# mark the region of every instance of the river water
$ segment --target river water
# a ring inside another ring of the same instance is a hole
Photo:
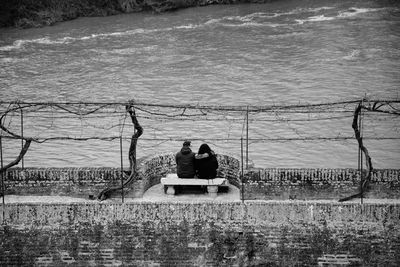
[[[0,101],[51,102],[82,102],[125,103],[131,99],[143,104],[187,105],[205,105],[214,107],[209,109],[186,109],[140,105],[137,110],[138,118],[145,131],[138,143],[137,158],[150,157],[158,154],[176,152],[180,147],[183,139],[192,139],[195,151],[203,141],[209,143],[215,151],[241,158],[241,137],[247,137],[246,111],[217,111],[218,106],[273,106],[337,102],[362,99],[399,99],[400,69],[400,4],[388,1],[275,1],[267,4],[217,5],[185,9],[163,14],[140,13],[94,18],[82,18],[38,29],[0,29]],[[250,112],[248,127],[248,155],[250,164],[260,167],[312,167],[357,168],[358,150],[351,124],[356,102],[314,109],[276,109],[265,112]],[[119,167],[121,163],[119,139],[109,138],[123,135],[122,150],[124,167],[129,164],[126,155],[133,128],[125,114],[123,105],[110,105],[86,116],[81,114],[99,107],[83,105],[44,106],[42,110],[25,110],[23,117],[24,135],[38,138],[61,137],[41,143],[33,143],[24,160],[24,166],[41,167],[83,166],[106,166]],[[398,168],[400,159],[400,116],[365,113],[363,121],[363,134],[375,168]],[[2,151],[5,163],[14,160],[21,142],[3,138]],[[20,131],[20,114],[16,111],[7,117],[6,123],[15,133]],[[3,103],[0,108],[4,110],[9,106]]]

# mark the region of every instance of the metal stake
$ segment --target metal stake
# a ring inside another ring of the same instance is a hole
[[[361,204],[363,204],[363,181],[364,177],[363,172],[363,154],[361,150],[361,148],[359,148],[360,152],[359,151],[360,157],[360,163],[361,169],[360,176],[361,180],[360,178],[361,185],[360,183],[361,196],[360,201],[361,199]],[[362,120],[363,112],[361,107],[360,112],[359,122],[360,134],[361,140],[364,141],[362,140],[363,136],[363,118]],[[363,106],[364,101],[363,99],[362,104]]]
[[[5,195],[4,178],[4,173],[1,173],[1,183],[2,201],[2,210],[3,220],[2,224],[4,224],[5,220]],[[2,135],[0,135],[0,152],[1,168],[3,168],[3,159],[2,142]]]
[[[21,141],[21,149],[23,149],[24,144],[23,140],[24,142],[23,136],[24,138],[24,130],[23,121],[24,123],[23,118],[23,111],[21,107],[21,138],[22,136]],[[24,168],[24,157],[22,157],[21,162],[22,171]]]
[[[244,204],[244,189],[243,178],[244,174],[243,165],[243,137],[241,137],[241,199]]]
[[[123,172],[123,161],[122,144],[122,136],[120,136],[120,152],[121,168],[121,179],[122,195],[122,203],[124,203],[124,189]]]
[[[246,171],[248,168],[248,154],[249,150],[248,152],[249,144],[249,106],[247,106],[246,119]]]

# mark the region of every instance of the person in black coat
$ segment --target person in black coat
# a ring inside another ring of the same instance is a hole
[[[216,177],[217,176],[218,162],[215,154],[207,144],[202,144],[199,149],[198,154],[195,155],[195,171],[198,178],[203,179],[212,179]]]
[[[177,174],[179,178],[194,178],[195,174],[195,153],[190,149],[191,143],[191,142],[187,140],[183,144],[182,149],[176,154],[175,158],[177,166]]]

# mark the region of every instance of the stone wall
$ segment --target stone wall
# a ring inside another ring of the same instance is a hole
[[[229,224],[264,225],[278,224],[319,224],[326,225],[343,224],[355,226],[362,224],[376,224],[382,227],[393,228],[399,228],[400,210],[400,203],[396,201],[359,203],[355,202],[343,203],[332,201],[275,201],[253,200],[225,202],[207,201],[180,201],[147,201],[119,203],[91,201],[71,203],[6,203],[4,207],[4,216],[0,212],[0,220],[7,225],[19,226],[28,228],[33,227],[57,227],[73,226],[80,224],[96,224],[107,225],[123,221],[127,223],[141,223],[152,222],[156,228],[162,227],[167,223],[175,224],[186,221],[191,222],[209,222]]]
[[[358,169],[280,169],[252,169],[245,171],[243,179],[243,190],[245,199],[301,199],[305,200],[316,199],[338,199],[358,192],[361,179]],[[109,185],[121,184],[121,171],[117,168],[24,168],[11,168],[5,175],[6,194],[51,194],[77,196],[86,196],[90,194],[96,194]],[[140,178],[127,188],[132,191],[135,197],[141,197],[145,191],[154,185],[160,183],[160,178],[169,173],[176,173],[176,167],[174,153],[157,156],[141,164],[139,169]],[[370,188],[366,194],[367,198],[393,198],[398,199],[400,195],[400,169],[383,169],[374,171],[371,180]],[[241,189],[242,184],[240,172],[240,164],[237,159],[224,155],[217,155],[219,166],[218,175],[226,178],[234,185]]]
[[[337,199],[351,195],[359,191],[361,179],[361,174],[359,170],[355,169],[288,169],[278,168],[258,169],[246,170],[244,177],[244,194],[245,199]],[[367,198],[399,198],[400,194],[400,169],[378,169],[373,171],[369,188],[365,195]]]
[[[218,202],[210,200],[201,202],[170,201],[128,201],[124,203],[108,200],[103,202],[84,200],[74,203],[7,203],[1,206],[0,219],[0,237],[1,243],[0,266],[203,266],[318,266],[332,261],[350,266],[400,266],[400,204],[398,200],[399,170],[375,170],[372,179],[372,189],[379,193],[379,200],[369,199],[362,203],[358,200],[341,203],[328,198],[338,198],[342,191],[358,190],[359,171],[350,169],[252,169],[245,172],[243,179],[246,201]],[[118,168],[50,168],[46,169],[30,168],[12,168],[6,175],[7,192],[36,192],[42,194],[51,189],[52,194],[69,194],[103,189],[106,185],[120,183],[121,173]],[[139,196],[150,186],[159,182],[160,177],[175,170],[174,155],[169,154],[156,157],[140,165],[141,179],[135,181],[132,186]],[[220,174],[241,187],[239,163],[236,159],[219,155]],[[382,199],[383,193],[391,199]],[[252,198],[265,200],[248,200]]]
[[[142,167],[142,175],[144,178],[144,190],[146,190],[152,186],[156,184],[160,183],[161,177],[165,177],[167,173],[176,173],[175,154],[171,153],[157,156],[144,163]],[[217,176],[227,178],[231,184],[240,187],[240,165],[239,160],[226,155],[217,154],[217,158],[219,166]]]
[[[316,266],[327,262],[327,258],[338,257],[337,263],[347,261],[347,266],[399,266],[400,240],[400,203],[371,203],[367,204],[308,201],[252,201],[224,203],[212,202],[163,202],[109,203],[95,202],[63,204],[59,203],[7,204],[4,208],[4,218],[0,212],[0,220],[4,222],[0,230],[1,247],[0,266],[63,266],[69,264],[73,266],[262,266]]]
[[[327,184],[339,187],[344,186],[352,185],[359,182],[361,179],[361,172],[357,169],[338,169],[316,168],[308,169],[302,168],[298,169],[288,168],[269,168],[265,169],[257,168],[247,170],[244,179],[249,182],[261,182],[270,185],[284,185],[288,186],[295,185],[307,185],[311,184],[316,185],[320,185]],[[390,184],[393,186],[400,186],[400,169],[377,169],[372,172],[371,181],[372,183],[381,184]]]
[[[121,176],[121,170],[117,168],[23,168],[12,168],[6,171],[4,178],[5,182],[5,190],[6,194],[43,194],[72,195],[77,196],[90,194],[104,189],[108,184],[112,184],[120,182]]]
[[[121,169],[117,168],[14,168],[10,168],[5,175],[5,184],[6,194],[55,194],[62,195],[83,196],[87,197],[90,194],[96,194],[109,185],[114,185],[121,184]],[[176,173],[175,155],[172,153],[160,155],[144,162],[138,167],[139,175],[139,179],[129,186],[128,190],[134,191],[133,196],[140,197],[148,189],[154,185],[160,183],[160,179],[168,173]],[[232,185],[240,186],[239,167],[239,161],[227,155],[216,155],[219,163],[218,176],[227,178]]]

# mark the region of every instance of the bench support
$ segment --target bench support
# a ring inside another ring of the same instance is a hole
[[[176,174],[167,174],[167,177],[161,178],[161,182],[166,188],[166,194],[170,196],[174,196],[176,192],[175,186],[183,185],[202,186],[206,186],[207,190],[209,196],[214,198],[217,197],[218,189],[220,187],[225,187],[229,186],[229,181],[225,178],[204,179],[190,178],[178,178]]]
[[[218,186],[216,185],[208,185],[207,188],[208,195],[214,198],[217,197],[218,190]],[[166,194],[172,196],[176,195],[175,194],[175,190],[174,185],[167,185],[166,188],[167,186]]]
[[[208,184],[207,189],[209,196],[213,197],[213,198],[217,197],[218,187],[219,186],[209,185]]]
[[[175,190],[173,185],[168,185],[167,187],[167,191],[165,192],[169,195],[173,195],[171,196],[175,195]]]

